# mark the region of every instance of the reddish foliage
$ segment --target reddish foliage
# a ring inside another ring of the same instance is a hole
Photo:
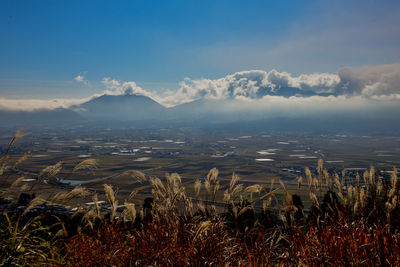
[[[221,222],[213,221],[205,231],[198,232],[201,222],[182,218],[175,221],[168,221],[148,222],[140,229],[128,229],[116,224],[109,224],[100,228],[92,234],[80,234],[70,239],[67,245],[66,262],[73,266],[144,266],[148,265],[157,266],[208,266],[212,265],[221,266],[225,265],[234,266],[244,265],[248,266],[285,265],[294,265],[317,266],[326,265],[349,266],[359,265],[376,266],[388,265],[395,266],[400,266],[400,234],[392,232],[388,225],[382,227],[376,224],[371,227],[361,221],[334,221],[316,226],[294,227],[284,230],[255,228],[245,233],[233,232]]]
[[[134,242],[118,224],[107,224],[96,231],[94,236],[87,234],[79,234],[70,239],[67,245],[67,252],[66,259],[69,264],[73,266],[129,266],[129,264],[134,247]]]
[[[221,224],[215,223],[208,230],[203,232],[199,237],[195,238],[195,233],[199,225],[181,220],[176,223],[171,223],[149,224],[145,226],[144,230],[140,232],[136,232],[136,244],[137,248],[136,253],[142,259],[141,264],[180,266],[185,265],[223,265],[225,262],[226,249],[231,247],[231,241],[227,235]]]
[[[195,265],[222,265],[226,262],[227,248],[231,247],[231,239],[227,237],[227,232],[223,229],[223,225],[219,223],[215,223],[207,230],[201,233],[198,239],[194,237],[199,225],[181,220],[175,223],[168,222],[150,223],[144,225],[143,230],[133,229],[130,233],[120,226],[111,224],[103,227],[97,230],[95,235],[81,234],[70,239],[67,245],[67,262],[74,266],[102,266],[107,265],[119,266],[142,265],[170,266]]]
[[[296,259],[296,261],[307,266],[319,266],[328,264],[332,265],[345,266],[359,265],[376,266],[388,265],[391,266],[399,266],[400,262],[400,235],[391,233],[389,226],[381,227],[377,224],[370,228],[361,222],[352,222],[341,221],[323,225],[320,227],[299,228],[291,229],[293,233],[289,235],[290,250],[290,254],[289,258]]]

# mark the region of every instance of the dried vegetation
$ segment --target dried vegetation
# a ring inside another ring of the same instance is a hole
[[[298,191],[309,196],[313,206],[305,211],[300,195],[291,193],[282,181],[273,182],[267,187],[256,184],[247,187],[242,184],[238,175],[234,172],[229,183],[221,183],[217,169],[212,169],[204,179],[195,181],[190,192],[185,187],[180,176],[175,173],[166,175],[165,179],[150,177],[141,172],[132,170],[121,174],[132,177],[132,182],[148,183],[152,189],[152,196],[139,205],[132,203],[137,191],[132,192],[122,205],[118,205],[117,190],[110,185],[104,185],[104,193],[109,205],[100,205],[97,194],[79,186],[66,193],[59,193],[51,198],[35,197],[23,209],[3,210],[0,219],[0,265],[116,266],[263,266],[278,265],[311,266],[330,265],[347,266],[351,265],[400,266],[400,223],[399,190],[397,170],[393,169],[390,180],[383,179],[373,167],[361,174],[329,173],[320,159],[315,172],[305,167],[304,176],[298,178]],[[71,199],[83,197],[92,194],[93,205],[75,207],[73,214],[68,215],[74,223],[68,223],[52,213],[52,220],[39,214],[29,215],[39,205],[68,205]],[[50,182],[62,168],[62,161],[46,168],[36,176],[39,181]],[[93,171],[100,166],[95,159],[88,159],[76,165],[72,172],[85,169]],[[25,159],[26,155],[13,164],[6,153],[0,160],[2,174],[11,171],[7,166],[16,166]],[[1,192],[2,199],[20,187],[22,176]],[[10,143],[10,147],[22,134],[18,132]],[[222,204],[216,201],[218,195],[223,195]],[[278,188],[282,193],[277,195]]]

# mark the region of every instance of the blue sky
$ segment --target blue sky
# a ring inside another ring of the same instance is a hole
[[[367,65],[389,64],[400,61],[400,1],[193,1],[35,1],[1,0],[0,7],[0,96],[4,98],[24,98],[85,97],[105,90],[101,80],[106,77],[122,81],[134,81],[141,87],[158,92],[177,89],[185,77],[216,79],[238,71],[259,69],[268,71],[274,69],[298,75],[303,73],[324,72],[334,73],[343,66],[359,67]],[[74,79],[79,74],[88,82],[78,83]]]

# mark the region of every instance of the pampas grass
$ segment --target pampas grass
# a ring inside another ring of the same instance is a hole
[[[8,148],[7,146],[6,153],[4,154],[8,154],[10,149],[17,139],[18,139],[30,134],[29,132],[25,132],[22,130],[17,130],[13,137],[9,143]]]
[[[84,169],[90,170],[92,171],[97,169],[99,165],[98,166],[98,161],[95,159],[86,159],[81,162],[74,167],[73,172]]]
[[[208,227],[209,229],[211,225],[212,227],[212,222],[208,220],[203,222],[202,222],[198,228],[193,238],[193,240],[196,240],[203,232],[207,231]]]
[[[0,165],[0,175],[4,175],[3,174],[7,166],[9,158],[10,158],[9,155],[6,155],[0,158],[1,167]]]
[[[210,170],[207,176],[207,180],[211,182],[209,183],[213,182],[217,182],[216,181],[218,177],[219,172],[217,168],[214,168]]]
[[[143,172],[135,170],[130,170],[123,172],[122,176],[123,175],[124,175],[128,176],[132,178],[136,181],[140,183],[143,183],[147,181],[146,175]]]
[[[8,193],[14,188],[18,186],[20,182],[21,182],[26,178],[23,176],[19,178],[14,181],[5,191],[0,194],[0,197],[2,197],[6,195]]]
[[[96,213],[96,217],[101,218],[101,213],[100,208],[98,202],[98,195],[96,194],[94,194],[92,200],[93,198],[93,201]]]
[[[341,182],[338,174],[336,172],[334,175],[334,181],[340,193],[341,191],[342,193],[343,188],[343,184]]]
[[[30,151],[26,152],[15,162],[15,163],[13,167],[13,169],[15,169],[24,161],[30,156]]]
[[[237,183],[240,181],[240,177],[234,172],[233,171],[232,176],[229,186],[229,190],[232,192]]]
[[[39,178],[41,179],[46,178],[44,179],[49,179],[53,177],[59,173],[61,171],[62,167],[63,161],[60,161],[54,165],[49,166],[42,170],[39,174]]]
[[[112,187],[112,186],[105,184],[104,187],[104,191],[105,189],[106,196],[111,206],[110,219],[110,221],[113,221],[114,219],[117,205],[117,201],[115,198],[115,193]]]
[[[46,202],[46,200],[41,196],[37,196],[39,197],[36,197],[32,200],[31,201],[26,209],[24,210],[23,215],[28,213],[31,210],[37,206],[42,204]]]
[[[79,187],[76,187],[72,190],[70,192],[64,193],[60,193],[55,195],[55,197],[53,197],[51,201],[56,203],[59,202],[63,202],[71,200],[73,198],[77,197],[86,196],[90,194],[91,193],[84,188],[82,187],[77,186]]]
[[[258,184],[253,184],[255,185],[251,185],[245,188],[244,192],[249,193],[260,193],[262,189],[262,186]]]
[[[310,197],[310,198],[316,207],[318,208],[320,207],[318,199],[315,194],[316,193],[311,192],[309,193]]]
[[[302,185],[303,178],[301,177],[300,176],[297,180],[298,185],[298,189],[300,189]]]
[[[313,179],[310,169],[307,167],[305,167],[305,173],[307,181],[307,182],[310,189],[313,181]]]
[[[135,222],[136,216],[136,212],[135,205],[136,204],[132,203],[125,202],[124,204],[126,211],[127,214],[131,222]]]
[[[194,184],[194,188],[196,197],[199,197],[202,184],[200,180],[198,179],[197,179]]]

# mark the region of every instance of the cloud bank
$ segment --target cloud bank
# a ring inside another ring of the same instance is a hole
[[[194,101],[200,99],[224,100],[225,99],[259,99],[268,95],[279,95],[284,96],[305,95],[325,93],[331,93],[340,82],[339,76],[335,74],[323,73],[305,74],[295,77],[286,72],[279,72],[275,70],[268,72],[260,70],[245,71],[238,72],[219,79],[212,80],[208,79],[202,79],[194,80],[187,78],[180,84],[180,88],[175,92],[169,94],[161,100],[164,105],[168,106],[172,106]]]
[[[228,109],[239,109],[245,107],[251,109],[285,109],[289,110],[297,108],[310,109],[317,106],[321,109],[341,109],[345,107],[358,108],[365,106],[383,106],[400,104],[400,62],[398,63],[357,68],[348,67],[340,68],[336,74],[328,73],[321,73],[303,74],[296,76],[286,72],[257,70],[253,70],[237,72],[218,79],[195,79],[185,78],[176,91],[168,91],[161,95],[145,90],[132,81],[124,82],[105,77],[101,83],[107,88],[103,92],[84,99],[22,100],[15,100],[0,98],[0,109],[7,110],[20,110],[29,111],[37,109],[44,109],[67,108],[84,102],[103,94],[110,95],[142,95],[151,98],[167,107],[171,107],[198,100],[222,101],[226,102],[230,100],[240,101],[241,105],[227,105]],[[84,76],[79,75],[74,79],[78,82],[86,82]]]
[[[346,67],[339,70],[337,74],[324,73],[302,74],[298,76],[293,76],[289,73],[272,70],[268,72],[260,70],[244,71],[235,73],[222,78],[213,80],[209,79],[202,79],[194,80],[187,78],[180,84],[180,88],[175,92],[171,93],[162,99],[162,103],[168,106],[172,106],[200,99],[211,99],[215,100],[230,99],[261,99],[267,96],[276,96],[304,98],[314,96],[344,96],[348,97],[357,96],[361,96],[370,99],[376,99],[387,100],[400,99],[400,63],[390,64],[359,68],[354,68]]]
[[[390,64],[365,67],[356,69],[348,67],[343,68],[338,71],[341,81],[340,85],[337,89],[340,94],[361,95],[368,97],[376,98],[385,97],[383,98],[391,97],[399,99],[400,89],[400,63],[396,63],[394,64]]]
[[[81,104],[93,98],[88,96],[88,98],[66,99],[52,99],[48,100],[44,99],[12,99],[0,98],[0,110],[11,111],[28,111],[47,110],[51,110],[61,108],[68,108],[72,106]]]

